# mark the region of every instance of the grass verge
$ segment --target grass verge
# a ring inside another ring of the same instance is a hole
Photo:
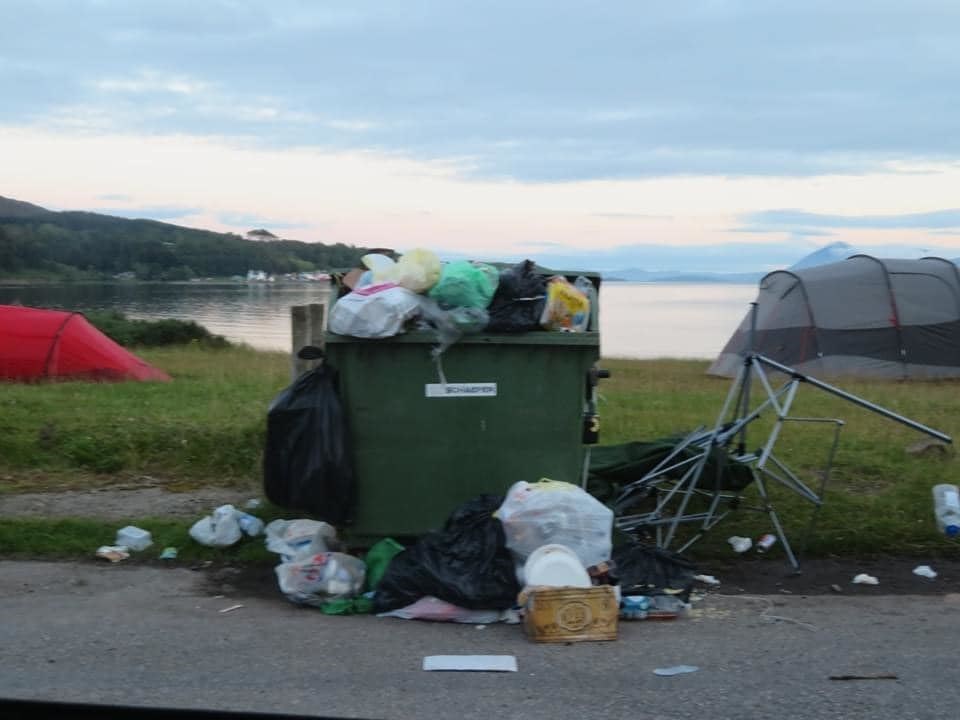
[[[208,486],[258,483],[267,405],[289,381],[289,359],[284,353],[264,353],[241,347],[214,349],[189,346],[143,350],[139,354],[175,377],[174,383],[6,385],[0,398],[0,493],[127,485],[144,475],[162,479],[170,489],[186,490]],[[960,558],[960,545],[942,539],[933,522],[930,488],[937,482],[956,482],[960,473],[953,453],[908,454],[905,449],[924,435],[815,388],[803,386],[798,394],[793,415],[840,418],[845,422],[824,504],[807,549],[813,555],[897,554]],[[605,360],[613,375],[601,384],[602,441],[606,444],[659,438],[714,423],[730,382],[706,376],[704,361],[670,360],[643,361]],[[960,433],[960,382],[835,382],[839,387],[955,437]],[[99,545],[110,544],[119,523],[87,520],[6,519],[0,525],[0,553],[88,555]],[[777,452],[806,483],[816,485],[830,444],[823,427],[789,427],[777,443]],[[236,551],[238,559],[256,558],[262,543],[253,541],[227,551],[203,549],[187,538],[188,523],[162,518],[130,518],[131,522],[154,532],[156,552],[168,544],[179,548],[186,559],[219,557]],[[770,531],[769,521],[759,513],[737,512],[694,548],[696,557],[729,552],[724,539],[733,534],[753,536]],[[792,539],[803,537],[811,507],[781,490],[773,495]],[[759,443],[772,418],[765,417],[751,425],[751,443]]]

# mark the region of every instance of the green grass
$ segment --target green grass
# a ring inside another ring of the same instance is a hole
[[[289,381],[289,359],[285,354],[257,352],[243,347],[218,350],[188,347],[141,350],[142,357],[173,375],[173,383],[5,385],[0,396],[0,493],[133,483],[146,474],[174,489],[259,483],[267,404]],[[954,454],[913,457],[904,450],[924,435],[815,388],[802,385],[792,414],[844,419],[844,426],[824,506],[809,547],[811,553],[850,555],[889,553],[960,557],[960,545],[944,540],[934,528],[930,487],[937,482],[958,482],[958,462]],[[614,375],[601,383],[601,440],[606,444],[659,438],[713,422],[731,383],[704,375],[706,362],[679,360],[636,361],[605,360]],[[849,382],[840,380],[835,385],[951,435],[960,436],[960,382]],[[42,520],[5,520],[0,525],[0,545],[4,550],[89,555],[93,547],[111,543],[117,522]],[[777,452],[806,483],[815,485],[828,445],[825,426],[788,426],[777,445]],[[695,548],[695,556],[729,552],[724,539],[732,534],[757,535],[770,530],[769,522],[759,513],[738,512]],[[186,539],[188,524],[165,519],[130,519],[155,532],[157,553],[166,543],[207,558],[227,551],[204,550]],[[793,538],[801,536],[810,507],[781,490],[773,496]],[[772,419],[768,416],[751,425],[751,450]]]
[[[187,486],[199,484],[229,484],[236,479],[257,479],[263,443],[266,407],[274,395],[289,382],[288,357],[281,353],[262,353],[244,347],[213,350],[189,346],[142,350],[140,356],[168,372],[175,380],[170,383],[99,383],[5,384],[0,399],[0,478],[0,490],[69,487],[77,473],[132,477],[143,475],[169,479]],[[86,486],[86,477],[80,477],[77,486]]]

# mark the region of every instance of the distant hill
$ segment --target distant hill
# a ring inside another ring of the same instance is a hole
[[[33,204],[0,196],[0,218],[19,218],[36,217],[51,214],[51,211]]]
[[[819,249],[811,253],[789,267],[790,270],[797,270],[844,260],[860,252],[856,247],[844,242],[834,242]]]
[[[47,276],[58,278],[107,278],[130,273],[142,280],[184,280],[199,277],[225,277],[246,274],[250,268],[276,274],[356,266],[367,250],[338,243],[330,245],[286,240],[259,243],[233,234],[194,229],[151,220],[135,220],[88,212],[55,212],[27,202],[0,197],[0,277]]]
[[[622,269],[602,273],[605,280],[610,281],[651,282],[690,282],[703,283],[707,282],[753,284],[758,282],[765,273],[761,271],[753,272],[727,273],[676,271],[649,271],[637,268]]]

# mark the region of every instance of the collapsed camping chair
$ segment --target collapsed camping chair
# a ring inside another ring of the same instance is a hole
[[[807,383],[948,443],[950,437],[760,355],[748,354],[712,429],[701,427],[685,435],[654,441],[592,448],[588,462],[588,489],[613,508],[616,528],[660,548],[683,552],[736,509],[752,509],[767,515],[792,567],[799,570],[799,561],[771,497],[771,489],[778,485],[810,504],[811,509],[800,547],[806,544],[820,510],[844,421],[834,418],[793,417],[790,413],[800,383]],[[825,428],[829,441],[823,468],[815,474],[814,488],[802,481],[775,452],[776,444],[787,424],[816,424]],[[754,451],[747,448],[747,429],[765,413],[772,410],[775,417],[762,444]],[[764,392],[758,404],[750,401],[755,378]],[[772,382],[768,370],[787,377],[779,386]]]

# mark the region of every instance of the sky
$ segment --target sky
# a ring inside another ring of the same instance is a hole
[[[882,256],[960,255],[960,3],[951,1],[739,2],[732,0],[566,2],[562,0],[364,2],[200,0],[0,0],[0,194],[58,210],[87,210],[239,233],[259,227],[299,240],[398,248],[428,247],[448,258],[566,260],[587,269],[759,271],[788,265],[820,247],[839,241]]]

